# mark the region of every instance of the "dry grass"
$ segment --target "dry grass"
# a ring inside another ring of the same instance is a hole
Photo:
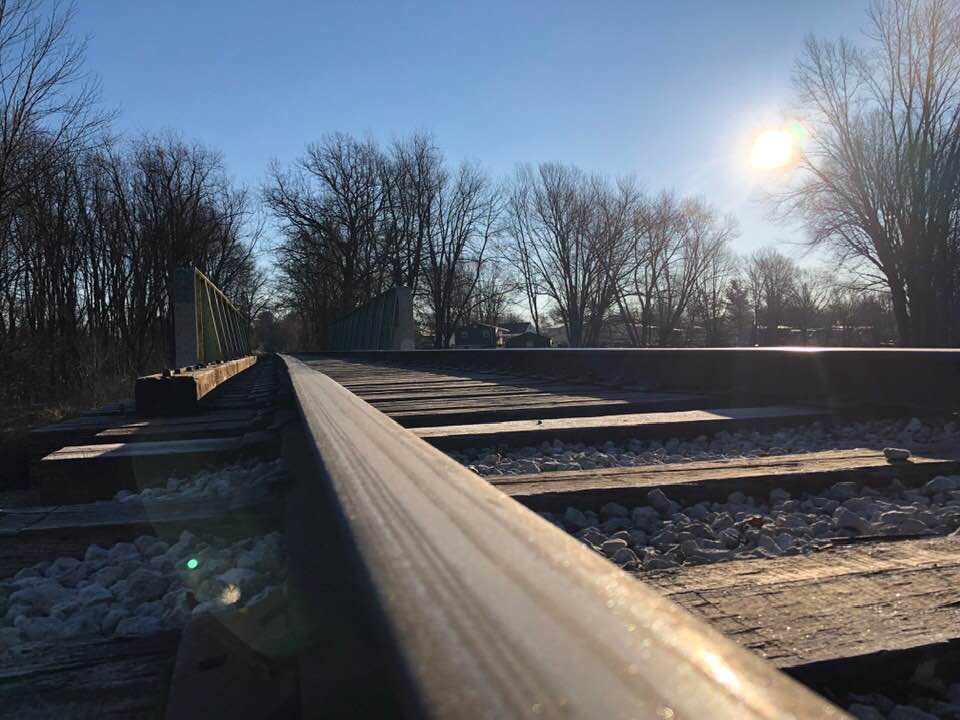
[[[135,377],[112,376],[107,378],[102,378],[69,397],[19,406],[7,405],[5,413],[0,418],[0,433],[14,431],[27,430],[31,427],[48,425],[79,414],[110,402],[132,397]]]

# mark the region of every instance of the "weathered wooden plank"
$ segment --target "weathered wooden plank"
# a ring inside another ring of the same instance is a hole
[[[513,420],[537,420],[553,418],[568,418],[624,414],[628,412],[659,412],[692,409],[718,403],[716,397],[657,394],[650,394],[633,398],[614,399],[556,396],[519,401],[511,399],[492,402],[457,403],[460,407],[428,409],[395,410],[377,406],[383,412],[396,420],[405,427],[425,427],[442,425],[502,422]]]
[[[86,412],[87,415],[121,415],[133,413],[135,410],[135,400],[128,398],[104,404]]]
[[[121,489],[137,489],[154,485],[175,474],[189,473],[211,465],[223,464],[244,457],[262,457],[277,453],[277,437],[273,432],[261,431],[238,437],[177,441],[118,443],[66,447],[44,457],[39,464],[39,480],[41,489],[51,497],[66,500],[84,498],[110,497]]]
[[[143,416],[192,414],[197,411],[199,400],[225,382],[254,365],[258,361],[256,356],[247,356],[195,370],[171,375],[151,375],[138,378],[135,384],[136,406],[138,414]]]
[[[155,439],[182,439],[190,437],[223,437],[226,431],[209,429],[223,423],[246,423],[248,431],[255,414],[248,409],[212,412],[189,416],[138,419],[134,416],[83,416],[51,426],[32,429],[29,436],[32,475],[39,476],[38,463],[44,456],[63,447],[111,442],[144,441],[150,435]],[[239,434],[235,431],[227,434]]]
[[[425,413],[433,411],[439,414],[472,408],[489,409],[519,407],[550,407],[556,405],[573,405],[587,403],[607,405],[669,405],[695,402],[702,404],[716,401],[716,396],[675,393],[658,393],[638,391],[613,391],[598,388],[584,389],[576,393],[558,392],[507,393],[490,398],[465,396],[455,398],[423,399],[412,399],[400,401],[372,401],[368,398],[362,398],[387,414],[395,414],[417,412]]]
[[[293,358],[284,357],[311,447],[317,474],[344,541],[345,552],[355,559],[371,591],[356,594],[357,603],[371,603],[369,622],[392,640],[381,652],[396,651],[399,678],[406,679],[427,716],[468,718],[540,715],[547,717],[711,717],[715,718],[840,717],[838,710],[707,628],[576,541],[417,438],[336,383]]]
[[[517,475],[486,476],[491,484],[528,507],[539,510],[554,510],[572,506],[580,508],[598,507],[610,501],[628,504],[643,504],[650,490],[660,489],[678,501],[697,502],[704,500],[720,501],[735,490],[764,499],[773,488],[781,488],[793,493],[818,492],[840,481],[852,479],[865,486],[882,487],[895,478],[906,484],[922,483],[938,474],[960,473],[960,447],[928,448],[906,462],[888,462],[880,449],[860,448],[773,456],[573,471],[558,471]]]
[[[233,421],[209,422],[178,425],[169,424],[157,426],[144,425],[115,427],[99,431],[93,437],[93,443],[121,443],[223,438],[240,436],[252,431],[254,427],[250,420],[237,420]]]
[[[960,584],[960,537],[844,545],[806,556],[761,560],[734,561],[643,574],[644,580],[742,645],[784,668],[934,645],[960,638],[960,604],[957,589]]]
[[[131,427],[152,427],[197,425],[209,423],[248,420],[255,414],[250,410],[235,410],[231,411],[210,412],[193,415],[150,418],[139,418],[134,415],[118,416],[81,416],[65,420],[54,425],[32,428],[30,432],[31,436],[42,436],[67,431],[80,431],[84,430],[99,431],[112,428]]]
[[[101,638],[30,643],[0,657],[0,714],[4,717],[106,718],[157,718],[163,716],[169,679],[176,657],[179,633],[171,632],[155,636],[106,640]]]
[[[11,508],[0,517],[0,537],[9,538],[14,536],[25,537],[52,532],[73,532],[81,530],[128,525],[188,525],[214,522],[233,513],[265,510],[271,499],[268,491],[262,488],[235,491],[230,498],[211,497],[157,500],[146,502],[122,502],[107,500],[81,504],[44,507]]]
[[[452,386],[426,387],[414,385],[406,385],[392,391],[388,390],[362,391],[344,385],[358,396],[374,405],[379,403],[411,401],[422,402],[430,400],[488,399],[506,397],[517,397],[527,395],[539,395],[548,394],[549,387],[537,387],[512,384],[479,383],[468,386]],[[588,388],[579,388],[578,391],[584,391]]]
[[[205,400],[201,401],[201,406],[203,409],[220,411],[243,409],[256,409],[267,408],[272,404],[271,399],[266,397],[256,398],[247,396],[242,398],[228,399]]]
[[[437,399],[480,398],[534,394],[589,395],[605,397],[619,396],[625,393],[647,392],[645,388],[637,387],[624,387],[617,390],[595,385],[575,384],[553,381],[538,381],[522,378],[512,377],[500,382],[490,382],[468,381],[443,385],[404,384],[390,389],[379,388],[368,390],[341,383],[355,394],[371,403],[410,400],[419,401]]]
[[[338,382],[349,387],[371,387],[401,384],[409,385],[454,382],[492,382],[516,380],[522,375],[477,369],[465,370],[441,369],[427,370],[415,369],[407,366],[374,367],[361,364],[341,364],[335,367],[324,361],[307,361],[311,366],[328,374]]]
[[[78,505],[22,508],[11,510],[0,517],[0,578],[11,576],[26,566],[63,556],[82,558],[91,543],[106,547],[121,541],[130,541],[141,535],[152,534],[173,542],[183,529],[216,533],[223,537],[248,537],[269,532],[280,526],[282,513],[280,502],[273,494],[260,490],[240,493],[228,500],[208,499],[185,501],[170,500],[143,505],[135,502],[100,501]]]
[[[418,428],[413,432],[436,447],[445,449],[495,447],[501,445],[529,445],[555,439],[579,441],[631,438],[645,439],[671,437],[685,437],[745,427],[785,426],[825,419],[828,411],[816,407],[794,406],[764,406],[758,407],[643,413],[563,419],[524,420],[472,425],[461,425]]]
[[[293,655],[297,639],[283,616],[283,608],[268,602],[256,607],[225,614],[195,617],[183,630],[171,681],[166,710],[167,718],[204,719],[208,718],[241,719],[302,717],[298,711],[298,676],[296,660]],[[283,644],[281,658],[271,651],[278,642]]]

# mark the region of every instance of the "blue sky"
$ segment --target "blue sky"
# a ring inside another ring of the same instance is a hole
[[[248,185],[259,186],[270,158],[288,162],[328,131],[346,131],[384,141],[418,130],[430,131],[451,160],[476,159],[495,176],[507,176],[518,162],[563,161],[606,174],[633,173],[649,191],[665,188],[702,196],[741,219],[742,236],[734,246],[740,252],[800,236],[794,230],[773,225],[755,198],[765,179],[745,164],[750,135],[780,117],[791,101],[790,72],[805,34],[856,36],[864,22],[866,0],[610,2],[312,2],[180,1],[144,3],[115,0],[83,0],[77,8],[76,31],[90,36],[88,65],[102,80],[104,102],[121,110],[116,129],[130,133],[174,129],[223,153],[231,172]]]

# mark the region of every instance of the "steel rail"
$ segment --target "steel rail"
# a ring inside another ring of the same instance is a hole
[[[303,423],[313,467],[308,474],[330,499],[349,552],[371,591],[369,620],[386,636],[419,713],[436,718],[564,717],[571,718],[840,718],[843,712],[712,629],[421,440],[329,378],[290,356],[282,356]]]

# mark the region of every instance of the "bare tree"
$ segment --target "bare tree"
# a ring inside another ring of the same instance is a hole
[[[790,303],[795,325],[801,332],[802,343],[806,346],[809,336],[809,332],[814,325],[823,319],[823,314],[831,295],[835,283],[832,277],[826,273],[805,268],[797,271],[791,292]]]
[[[834,43],[809,38],[796,67],[795,80],[809,141],[800,161],[800,179],[774,200],[784,214],[804,220],[813,244],[828,246],[866,277],[884,285],[889,291],[902,345],[944,345],[959,340],[958,296],[960,244],[960,6],[952,0],[876,0],[869,10],[868,48],[860,50],[844,39]]]
[[[389,156],[383,164],[385,193],[384,218],[381,224],[383,237],[385,262],[391,267],[391,285],[408,287],[416,294],[421,273],[424,246],[434,219],[433,215],[442,174],[443,157],[429,136],[418,134],[407,140],[394,143]]]
[[[723,345],[727,339],[726,324],[729,302],[729,286],[735,275],[737,258],[727,248],[721,248],[711,254],[695,287],[693,302],[693,317],[698,318],[703,325],[705,346],[712,347]]]
[[[727,244],[738,232],[735,220],[730,217],[722,218],[701,199],[679,200],[671,193],[663,193],[654,200],[640,206],[635,223],[635,239],[634,262],[629,283],[621,291],[621,311],[628,320],[628,328],[635,333],[635,344],[646,345],[654,343],[661,346],[669,344],[699,285]],[[640,311],[638,338],[635,329],[637,324],[630,311],[629,298],[634,298]],[[651,331],[655,327],[655,338]]]
[[[385,277],[396,269],[384,260],[380,231],[388,196],[383,168],[384,157],[374,143],[358,141],[346,135],[329,135],[323,142],[308,145],[306,153],[291,169],[285,170],[275,163],[270,168],[268,182],[263,193],[265,203],[278,222],[283,233],[291,242],[314,243],[312,248],[302,248],[298,253],[301,260],[309,258],[315,275],[324,275],[335,280],[337,287],[335,313],[345,314],[362,302],[382,291]]]
[[[589,177],[578,169],[553,163],[543,163],[535,170],[527,165],[518,169],[510,199],[512,236],[532,316],[539,330],[540,315],[535,296],[542,293],[553,301],[565,328],[569,344],[575,347],[597,344],[604,321],[615,304],[632,249],[626,238],[638,196],[632,181],[622,179],[614,186],[597,177]]]
[[[52,5],[36,0],[0,0],[0,134],[0,211],[6,211],[12,196],[18,192],[37,168],[56,166],[65,158],[96,140],[113,115],[98,108],[99,84],[87,75],[84,67],[86,43],[71,36],[70,27],[74,12],[73,5],[55,1]]]
[[[754,309],[758,344],[773,345],[778,344],[778,329],[784,320],[790,299],[793,295],[798,269],[796,264],[793,260],[772,248],[763,248],[753,253],[746,269],[747,284]]]
[[[755,310],[751,303],[751,295],[749,291],[747,282],[741,273],[732,277],[725,291],[726,319],[733,333],[732,344],[736,346],[752,345],[757,343],[756,326],[756,315]],[[743,265],[742,258],[738,260],[738,265]]]
[[[535,217],[531,209],[533,182],[518,181],[513,184],[507,203],[507,210],[509,218],[509,229],[512,240],[505,248],[505,255],[516,267],[522,286],[528,310],[537,333],[541,333],[541,315],[540,298],[543,293],[537,268],[532,244],[534,235],[532,225]]]
[[[496,259],[488,259],[483,265],[477,277],[469,312],[470,318],[485,324],[498,325],[505,321],[507,314],[507,309],[512,305],[514,297],[519,289],[519,284],[516,277],[503,262]]]
[[[453,174],[441,173],[438,183],[434,207],[424,250],[422,278],[426,302],[432,317],[436,347],[447,347],[460,320],[468,313],[477,283],[486,260],[485,254],[491,241],[498,233],[502,206],[498,191],[483,172],[475,165],[464,163]]]

